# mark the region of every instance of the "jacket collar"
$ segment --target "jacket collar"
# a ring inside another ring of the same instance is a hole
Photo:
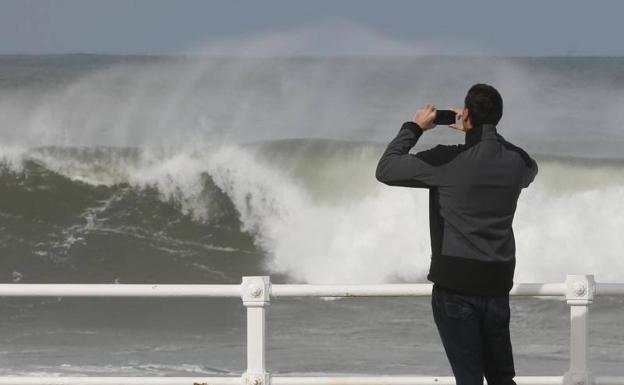
[[[482,140],[492,139],[496,139],[497,135],[496,125],[487,123],[476,126],[469,130],[465,134],[465,144],[469,146],[473,145]]]

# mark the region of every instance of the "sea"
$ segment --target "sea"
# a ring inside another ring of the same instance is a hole
[[[563,282],[568,274],[592,274],[598,283],[624,283],[624,57],[316,56],[125,56],[78,54],[73,55],[0,56],[0,283],[83,283],[240,284],[242,276],[269,275],[272,283],[347,284],[426,283],[430,259],[427,189],[384,186],[375,179],[375,166],[387,144],[422,104],[431,103],[439,109],[462,107],[465,93],[475,82],[495,85],[505,101],[498,133],[536,158],[540,172],[519,198],[514,223],[517,259],[514,282]],[[210,299],[60,298],[0,298],[0,375],[202,376],[241,375],[246,367],[246,308],[235,298]],[[280,298],[273,298],[267,309],[267,367],[275,375],[453,375],[431,314],[431,297],[375,298]],[[561,375],[569,368],[569,305],[560,297],[511,297],[511,336],[517,375]],[[597,295],[589,310],[589,364],[594,375],[624,375],[624,297]],[[413,152],[443,144],[464,143],[464,132],[440,125],[423,135]]]

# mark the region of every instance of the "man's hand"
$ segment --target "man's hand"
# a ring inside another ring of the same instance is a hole
[[[466,132],[467,130],[464,126],[462,121],[461,120],[463,112],[461,109],[455,108],[449,108],[456,113],[456,123],[454,124],[448,125],[451,127],[458,130]]]
[[[435,118],[436,114],[436,110],[432,104],[425,104],[417,111],[413,118],[413,122],[417,124],[424,130],[430,129],[436,126],[433,122]]]

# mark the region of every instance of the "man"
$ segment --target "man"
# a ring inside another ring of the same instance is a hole
[[[441,145],[413,154],[408,153],[425,131],[434,128],[435,109],[430,103],[421,107],[412,120],[403,124],[397,135],[386,148],[376,168],[376,179],[388,185],[423,188],[429,189],[429,216],[432,255],[427,279],[433,282],[431,303],[435,322],[456,381],[457,385],[482,385],[484,375],[489,385],[514,384],[515,373],[509,329],[510,314],[509,303],[509,292],[512,287],[515,264],[515,243],[512,224],[518,198],[522,188],[528,187],[538,173],[537,163],[522,149],[506,141],[497,131],[497,125],[502,116],[503,104],[501,96],[495,88],[486,84],[474,84],[466,94],[463,110],[453,109],[458,119],[451,127],[465,132],[465,143],[457,145]]]

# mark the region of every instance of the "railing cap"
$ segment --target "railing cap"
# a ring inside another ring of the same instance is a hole
[[[241,297],[245,306],[263,306],[270,301],[270,276],[245,276],[242,278],[241,291]]]
[[[596,286],[594,276],[590,274],[568,274],[566,277],[566,299],[568,304],[575,305],[585,305],[593,302]]]

